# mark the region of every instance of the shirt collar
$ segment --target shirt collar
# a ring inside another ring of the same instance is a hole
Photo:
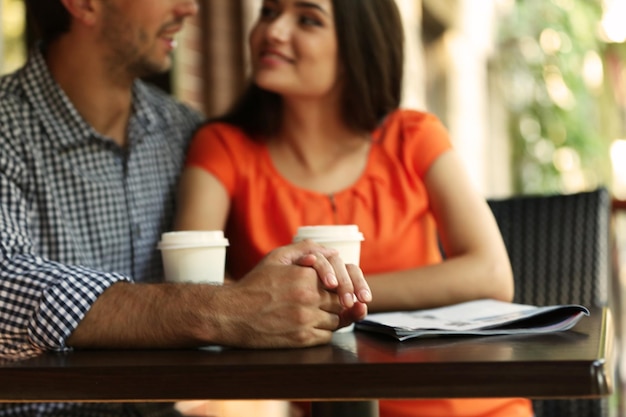
[[[76,109],[71,101],[52,76],[45,61],[41,47],[34,47],[31,52],[27,63],[22,74],[22,82],[25,93],[29,101],[37,110],[38,116],[57,146],[64,148],[80,145],[93,138],[112,143],[112,141],[99,133],[85,121]],[[150,104],[148,87],[140,81],[135,81],[132,94],[133,101],[129,132],[131,145],[142,141],[145,135],[136,133],[151,133],[159,130],[158,122],[159,117],[154,108]]]
[[[138,80],[134,83],[132,96],[133,98],[133,113],[131,116],[131,123],[135,123],[139,127],[147,134],[157,133],[162,130],[161,123],[165,122],[157,112],[157,109],[150,98],[154,93],[150,91],[149,87],[141,81]],[[133,135],[131,133],[131,140],[142,141],[146,135],[140,135],[133,139]]]
[[[79,114],[67,96],[53,78],[47,66],[40,47],[34,47],[30,54],[22,75],[22,83],[27,99],[36,110],[38,117],[57,145],[63,147],[69,147],[98,134],[89,126]]]

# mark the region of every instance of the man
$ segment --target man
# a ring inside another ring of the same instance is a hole
[[[33,50],[26,65],[16,73],[0,79],[0,358],[21,359],[48,350],[60,351],[75,348],[167,348],[219,344],[244,347],[302,347],[328,342],[334,329],[364,317],[370,292],[358,267],[344,265],[335,253],[309,242],[276,249],[240,282],[225,286],[162,283],[161,259],[156,247],[160,234],[171,227],[175,189],[189,137],[201,120],[199,115],[136,79],[169,69],[175,36],[187,18],[197,13],[196,0],[26,0],[30,14],[40,26],[43,43]],[[163,405],[117,404],[11,404],[0,407],[0,415],[149,415],[157,410],[160,415],[168,415]]]

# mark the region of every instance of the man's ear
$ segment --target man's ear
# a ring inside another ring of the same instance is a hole
[[[78,21],[88,26],[92,26],[96,22],[100,4],[99,4],[98,0],[60,0],[68,11],[76,21]]]

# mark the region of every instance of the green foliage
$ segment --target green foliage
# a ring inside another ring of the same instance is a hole
[[[604,74],[604,83],[598,83],[607,46],[598,35],[602,12],[600,0],[517,0],[510,13],[501,17],[496,68],[510,119],[509,129],[512,142],[512,164],[514,172],[514,191],[518,193],[567,192],[609,184],[611,174],[609,154],[610,141],[617,136],[619,115]],[[596,67],[596,84],[589,72]]]

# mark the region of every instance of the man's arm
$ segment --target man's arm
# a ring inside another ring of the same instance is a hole
[[[364,317],[366,310],[365,305],[358,302],[346,310],[336,294],[323,288],[317,273],[331,266],[318,251],[322,248],[308,241],[274,250],[240,282],[224,286],[189,284],[141,284],[119,283],[112,286],[101,295],[68,340],[68,345],[76,347],[134,348],[185,347],[213,344],[258,348],[311,346],[328,342],[336,328]],[[319,253],[309,259],[312,267],[294,265],[293,261],[313,253]],[[361,274],[354,269],[353,274]]]
[[[66,350],[65,340],[84,315],[94,301],[112,284],[127,279],[119,274],[109,274],[78,267],[59,264],[33,255],[7,253],[3,240],[0,244],[0,307],[0,357],[14,359],[31,356],[45,350]]]
[[[25,162],[31,156],[25,156],[26,145],[18,135],[22,130],[4,112],[0,115],[0,210],[0,356],[6,358],[19,358],[32,355],[43,350],[63,350],[67,348],[64,342],[94,301],[112,284],[129,279],[121,274],[99,272],[84,267],[61,264],[37,255],[37,242],[31,232],[34,206],[27,196],[33,194],[33,184],[30,178],[31,171]]]

